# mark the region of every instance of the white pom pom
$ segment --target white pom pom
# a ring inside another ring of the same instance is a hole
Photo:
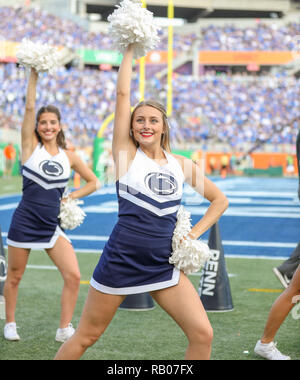
[[[211,253],[208,245],[198,240],[191,239],[188,234],[191,230],[190,213],[188,212],[181,206],[178,211],[177,216],[177,221],[173,235],[172,244],[173,251],[171,256],[169,259],[169,264],[174,264],[176,268],[184,271],[184,273],[189,274],[194,273],[199,271],[211,257]]]
[[[47,44],[43,44],[39,42],[35,43],[25,38],[24,38],[18,48],[16,55],[19,64],[28,68],[32,67],[38,72],[49,72],[51,75],[59,65],[59,54],[57,49]]]
[[[60,213],[58,217],[61,219],[61,227],[64,229],[72,230],[82,224],[86,215],[82,209],[77,205],[82,204],[85,202],[74,199],[73,199],[67,196],[65,200],[61,202]]]
[[[144,56],[158,45],[159,41],[158,33],[159,27],[154,22],[153,13],[144,8],[143,7],[141,1],[123,0],[117,8],[108,18],[109,24],[109,34],[114,42],[116,48],[123,54],[129,44],[135,44],[134,58],[139,58]]]

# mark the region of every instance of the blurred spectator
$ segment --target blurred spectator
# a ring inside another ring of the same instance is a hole
[[[12,176],[13,167],[16,159],[16,151],[12,143],[11,142],[4,148],[3,152],[5,160],[5,167],[4,174],[4,178],[11,178]]]
[[[55,45],[63,45],[71,49],[75,50],[81,47],[89,49],[111,49],[112,42],[108,34],[102,33],[91,33],[80,26],[69,20],[57,17],[41,9],[26,7],[0,7],[0,28],[2,37],[8,40],[15,41],[21,41],[24,36],[34,41],[37,40],[43,40]],[[221,26],[211,25],[201,29],[199,35],[195,33],[180,34],[175,31],[174,40],[174,49],[183,52],[190,51],[195,41],[199,41],[199,49],[204,50],[232,50],[236,51],[240,50],[298,50],[298,37],[300,33],[300,24],[294,23],[289,23],[288,25],[266,24],[257,19],[256,25],[252,27],[241,28],[234,25],[229,25]],[[167,29],[162,29],[160,33],[161,41],[160,45],[158,49],[163,50],[167,50],[168,35]]]
[[[209,159],[209,163],[210,173],[212,175],[216,174],[217,166],[216,158],[213,156],[212,155]]]
[[[172,143],[202,143],[205,147],[206,141],[224,144],[233,150],[244,150],[245,141],[251,144],[261,141],[271,144],[290,144],[295,145],[298,126],[300,107],[299,93],[300,89],[300,80],[286,76],[276,77],[247,77],[240,75],[216,75],[208,72],[196,82],[192,76],[175,76],[173,82],[173,114],[170,118]],[[103,121],[114,111],[115,99],[113,91],[116,79],[116,72],[73,68],[69,70],[62,68],[53,76],[41,75],[37,104],[54,104],[61,108],[65,116],[62,123],[67,126],[66,131],[67,137],[76,147],[81,148],[91,145]],[[1,122],[13,128],[20,128],[25,90],[25,70],[18,68],[13,64],[0,64],[0,76],[2,85],[0,91],[0,103],[3,115]],[[159,89],[148,87],[147,91],[149,96],[159,99],[166,92],[166,86]],[[138,102],[138,76],[133,83],[133,94],[132,105]],[[112,129],[109,125],[103,136],[112,139]],[[100,88],[97,83],[103,84]]]
[[[286,171],[287,175],[293,175],[295,171],[294,164],[294,157],[291,155],[287,155],[286,162],[287,160],[286,167]]]
[[[202,28],[201,33],[202,38],[201,45],[201,50],[219,50],[246,51],[262,50],[271,51],[276,50],[287,51],[298,50],[299,46],[296,38],[300,33],[300,24],[290,23],[287,25],[279,25],[275,23],[271,25],[265,24],[258,19],[256,26],[252,27],[240,28],[234,25],[218,26],[212,25]]]
[[[207,72],[196,82],[193,76],[174,74],[173,82],[173,113],[170,119],[172,145],[187,143],[201,143],[204,149],[207,142],[220,143],[235,151],[244,150],[245,142],[255,144],[260,141],[275,145],[284,144],[295,145],[298,128],[300,80],[283,74],[279,76],[264,76],[250,77],[246,75],[218,75],[213,72]],[[65,116],[62,122],[66,127],[66,138],[79,149],[92,145],[99,129],[106,117],[114,111],[115,99],[114,94],[116,71],[100,71],[96,69],[61,68],[53,77],[45,75],[41,77],[38,93],[38,104],[54,104],[60,108]],[[102,33],[95,35],[87,31],[70,21],[51,15],[43,10],[27,8],[0,7],[1,38],[20,42],[23,37],[69,47],[74,50],[81,47],[96,49],[111,49],[111,41],[109,36]],[[202,29],[198,36],[194,32],[184,35],[174,34],[174,50],[189,51],[197,40],[200,49],[221,50],[295,50],[300,32],[300,24],[293,23],[284,26],[268,25],[258,21],[255,27],[248,27],[244,29],[229,25],[221,27],[211,25]],[[20,129],[24,100],[26,71],[18,68],[13,64],[0,64],[0,127]],[[147,96],[159,99],[165,98],[167,87],[154,79],[147,84]],[[132,105],[139,101],[138,76],[133,83],[133,92]],[[167,50],[167,31],[162,29],[160,49]],[[103,136],[108,139],[112,139],[112,129],[109,125]],[[150,66],[146,68],[153,78],[155,69]],[[102,83],[101,88],[96,83]]]
[[[236,154],[233,153],[230,158],[229,165],[229,170],[231,174],[236,174],[237,162],[238,159],[237,158]]]
[[[46,41],[50,44],[61,46],[61,44],[71,49],[75,50],[83,46],[89,49],[99,49],[100,47],[104,49],[111,47],[111,40],[108,35],[100,33],[95,34],[87,31],[73,22],[50,14],[44,10],[26,7],[22,8],[4,7],[0,7],[0,26],[1,34],[5,39],[17,42],[22,40],[25,37],[35,41]]]
[[[226,177],[228,172],[229,166],[229,158],[227,154],[225,153],[223,153],[220,158],[220,162],[221,166],[220,171],[220,175],[224,178]]]

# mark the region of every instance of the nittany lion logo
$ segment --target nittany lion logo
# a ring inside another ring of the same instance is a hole
[[[63,168],[60,163],[54,161],[46,160],[45,160],[40,163],[40,168],[45,174],[49,176],[56,177],[60,176],[63,172]]]
[[[158,195],[172,195],[176,193],[178,189],[178,184],[176,180],[173,176],[163,173],[159,173],[155,172],[157,173],[149,173],[145,178],[145,184],[147,188],[155,194]]]

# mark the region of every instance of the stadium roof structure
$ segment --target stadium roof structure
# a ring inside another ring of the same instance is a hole
[[[173,0],[175,11],[175,18],[180,18],[184,19],[188,22],[195,22],[200,18],[257,18],[281,17],[291,9],[291,0],[251,0],[251,3],[247,0]],[[112,13],[116,6],[122,0],[81,0],[82,5],[86,8],[86,13],[100,14],[102,21],[106,21],[108,15]],[[147,8],[159,17],[167,17],[167,12],[168,0],[147,0]]]

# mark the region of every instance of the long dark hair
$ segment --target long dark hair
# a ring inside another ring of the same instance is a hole
[[[60,124],[61,120],[61,116],[60,112],[58,108],[52,105],[47,105],[49,106],[45,106],[41,107],[37,113],[36,118],[36,124],[35,133],[40,143],[43,144],[42,140],[39,134],[38,133],[37,128],[40,118],[43,113],[54,113],[57,117]],[[61,129],[57,136],[57,143],[60,148],[65,149],[67,148],[65,137],[63,130]]]
[[[170,127],[168,122],[167,115],[166,111],[163,105],[156,101],[157,100],[149,99],[151,100],[142,101],[136,105],[131,115],[131,122],[130,126],[132,127],[132,124],[135,112],[138,108],[145,106],[149,106],[155,108],[161,112],[163,120],[164,126],[164,131],[162,135],[161,142],[161,147],[168,152],[171,152],[170,143],[170,130],[169,132]],[[132,138],[136,146],[138,147],[138,144],[132,135]]]

